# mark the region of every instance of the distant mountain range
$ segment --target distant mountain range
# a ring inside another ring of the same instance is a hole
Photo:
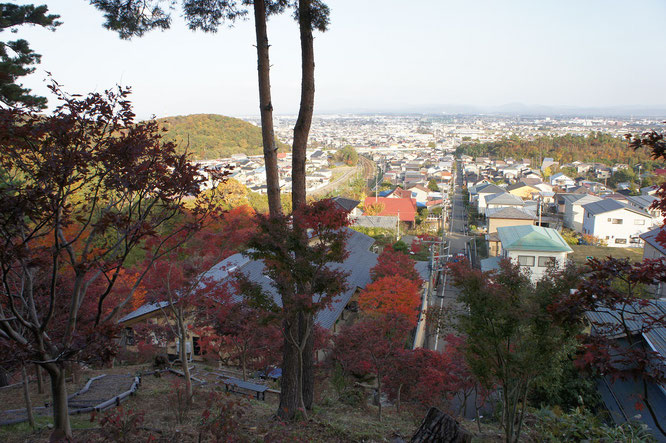
[[[166,117],[157,119],[160,126],[167,130],[163,137],[167,140],[175,141],[181,150],[188,149],[193,155],[195,159],[202,160],[228,157],[237,153],[243,153],[249,155],[258,155],[263,153],[261,129],[259,127],[240,119],[214,114],[192,114],[194,115]],[[278,142],[279,151],[287,151],[290,146]]]

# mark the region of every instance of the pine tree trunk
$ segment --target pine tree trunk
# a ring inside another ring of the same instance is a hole
[[[314,108],[315,85],[314,72],[315,68],[313,42],[311,8],[311,0],[300,0],[299,5],[299,22],[302,64],[301,97],[298,117],[295,125],[292,149],[292,202],[293,210],[306,203],[306,175],[305,171],[306,151]]]
[[[72,432],[68,412],[67,390],[65,380],[66,378],[64,365],[50,363],[47,369],[50,378],[52,395],[53,423],[54,429],[51,437],[72,437]]]
[[[35,428],[35,424],[32,404],[30,396],[29,387],[29,381],[25,366],[21,366],[22,373],[23,389],[27,415],[29,424],[33,430]]]
[[[298,378],[299,366],[299,351],[297,346],[288,339],[291,333],[294,337],[298,337],[298,319],[297,315],[291,315],[290,318],[284,319],[283,326],[285,337],[283,348],[283,354],[282,371],[280,391],[280,401],[277,416],[285,420],[292,420],[296,415],[297,410],[300,406],[299,401],[299,382]]]
[[[271,95],[269,48],[266,21],[266,8],[264,0],[254,0],[254,10],[257,54],[258,60],[258,78],[262,135],[269,209],[269,215],[274,216],[280,214],[282,210],[280,199],[279,175],[277,161],[277,146],[275,138],[273,122],[273,109]]]

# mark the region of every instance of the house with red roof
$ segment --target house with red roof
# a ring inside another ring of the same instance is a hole
[[[384,216],[398,216],[400,221],[403,222],[414,223],[417,210],[416,200],[412,198],[400,198],[378,197],[365,197],[364,206],[366,209],[372,205],[381,204],[384,206],[380,213],[373,215]]]

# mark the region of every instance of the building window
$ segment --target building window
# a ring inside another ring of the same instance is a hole
[[[538,258],[538,266],[540,267],[544,267],[555,266],[556,264],[556,257],[548,256],[542,256]]]
[[[616,244],[626,244],[627,242],[628,241],[624,238],[616,238],[615,241]]]
[[[635,225],[645,225],[645,220],[643,219],[635,219],[634,222]]]
[[[533,267],[535,263],[535,257],[533,256],[518,256],[518,264],[521,266]]]
[[[136,338],[135,340],[134,330],[130,327],[126,327],[125,330],[125,338],[126,344],[131,346],[136,344]]]
[[[194,354],[198,356],[201,355],[200,338],[201,337],[192,337],[192,342]]]
[[[623,220],[621,219],[608,219],[610,220],[612,224],[623,224]]]

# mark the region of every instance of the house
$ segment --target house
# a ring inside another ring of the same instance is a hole
[[[555,159],[547,157],[543,159],[541,167],[541,171],[544,172],[546,169],[558,166],[559,162],[553,160]]]
[[[487,184],[477,187],[476,188],[476,197],[473,197],[477,204],[477,209],[479,213],[483,213],[486,208],[486,197],[492,195],[500,193],[505,193],[506,191],[502,188],[496,185],[492,184]]]
[[[408,188],[407,190],[411,192],[410,198],[414,198],[417,202],[417,204],[425,205],[428,198],[428,195],[431,191],[427,188],[421,185],[417,185]]]
[[[506,191],[523,199],[531,199],[535,195],[539,194],[540,190],[538,188],[528,185],[523,182],[518,182],[518,183],[511,185],[506,188]]]
[[[338,207],[348,213],[348,217],[352,217],[360,215],[362,212],[358,207],[360,201],[337,196],[331,199]]]
[[[582,233],[583,231],[583,222],[584,212],[583,205],[602,200],[599,197],[588,194],[568,194],[563,196],[565,202],[564,217],[564,226],[577,232]]]
[[[388,198],[411,198],[411,192],[407,190],[405,190],[400,187],[397,187],[391,191],[388,192],[385,196]]]
[[[641,195],[637,196],[627,196],[626,198],[629,204],[630,205],[638,209],[640,209],[651,214],[653,218],[658,221],[659,219],[663,217],[661,210],[657,208],[653,208],[652,206],[654,203],[659,201],[659,199],[653,195]]]
[[[506,207],[500,208],[488,209],[486,214],[487,220],[487,229],[486,240],[488,244],[489,257],[496,257],[500,255],[501,249],[499,238],[496,230],[500,227],[526,225],[533,225],[536,219],[535,213],[521,208]]]
[[[666,257],[666,248],[657,240],[657,236],[666,229],[662,226],[660,226],[640,235],[640,238],[644,241],[643,260],[648,259],[662,259]],[[666,298],[666,283],[659,283],[652,291],[656,297],[662,298]],[[666,233],[664,235],[666,239]]]
[[[398,226],[399,220],[397,216],[375,216],[359,215],[350,217],[350,223],[354,226],[376,230],[383,230],[395,232],[398,230]]]
[[[482,270],[496,268],[501,258],[507,258],[518,265],[529,274],[531,280],[534,284],[541,279],[551,267],[559,268],[565,265],[568,255],[573,251],[556,230],[538,226],[526,225],[506,226],[497,228],[497,233],[499,238],[501,250],[500,256],[482,260]]]
[[[663,371],[666,366],[666,330],[658,319],[666,317],[666,300],[646,300],[639,304],[626,304],[617,310],[605,309],[586,313],[586,318],[590,326],[590,334],[613,340],[622,354],[621,359],[631,359],[631,354],[623,351],[630,346],[648,350],[653,361],[638,363],[644,365],[643,369],[638,371],[635,377],[615,378],[610,375],[601,375],[597,384],[601,398],[609,412],[610,417],[616,425],[621,425],[629,421],[636,421],[649,429],[657,442],[666,442],[666,437],[656,428],[655,419],[662,425],[666,422],[666,386],[642,376],[643,371]],[[646,411],[644,398],[646,391],[649,396],[649,402],[656,418]],[[626,318],[624,323],[619,319]]]
[[[379,213],[371,215],[388,216],[398,216],[401,222],[414,223],[417,210],[416,200],[411,198],[400,198],[378,197],[365,197],[364,206],[366,209],[372,205],[378,204],[382,204],[382,209]]]
[[[506,192],[503,192],[495,194],[489,195],[485,197],[486,202],[485,206],[487,211],[489,209],[507,207],[523,207],[525,204],[521,198]]]
[[[348,318],[354,316],[354,310],[350,304],[354,301],[360,291],[371,282],[370,271],[377,263],[377,255],[370,250],[375,242],[373,238],[353,230],[346,228],[350,236],[347,242],[347,250],[349,254],[343,263],[329,263],[330,268],[346,273],[347,291],[338,297],[334,298],[330,306],[317,313],[315,320],[316,324],[335,333]],[[207,279],[222,282],[231,279],[234,272],[239,272],[243,274],[251,281],[259,284],[265,293],[270,294],[277,305],[282,305],[280,296],[265,272],[265,266],[262,260],[253,260],[239,253],[231,256],[216,265],[203,276]],[[125,330],[125,336],[130,335],[133,327],[139,323],[148,322],[160,322],[164,318],[163,309],[168,306],[168,302],[163,302],[159,304],[146,304],[120,319],[119,323]],[[201,359],[200,337],[193,333],[188,335],[186,346],[193,351],[195,361]],[[416,268],[425,282],[429,277],[428,262],[417,262]],[[173,358],[176,354],[176,345],[173,341],[167,345],[168,352]],[[241,301],[242,297],[237,294],[232,294],[232,298],[236,301]]]
[[[653,185],[651,186],[642,187],[640,190],[642,196],[643,195],[654,195],[656,194],[658,189],[659,189],[659,186]]]
[[[653,226],[653,220],[650,214],[613,199],[605,199],[583,205],[584,212],[583,225],[583,234],[591,235],[606,241],[608,246],[617,247],[640,246],[641,240],[639,235],[646,232]]]
[[[564,189],[575,186],[575,181],[561,172],[552,175],[549,179],[551,186],[557,186]]]

